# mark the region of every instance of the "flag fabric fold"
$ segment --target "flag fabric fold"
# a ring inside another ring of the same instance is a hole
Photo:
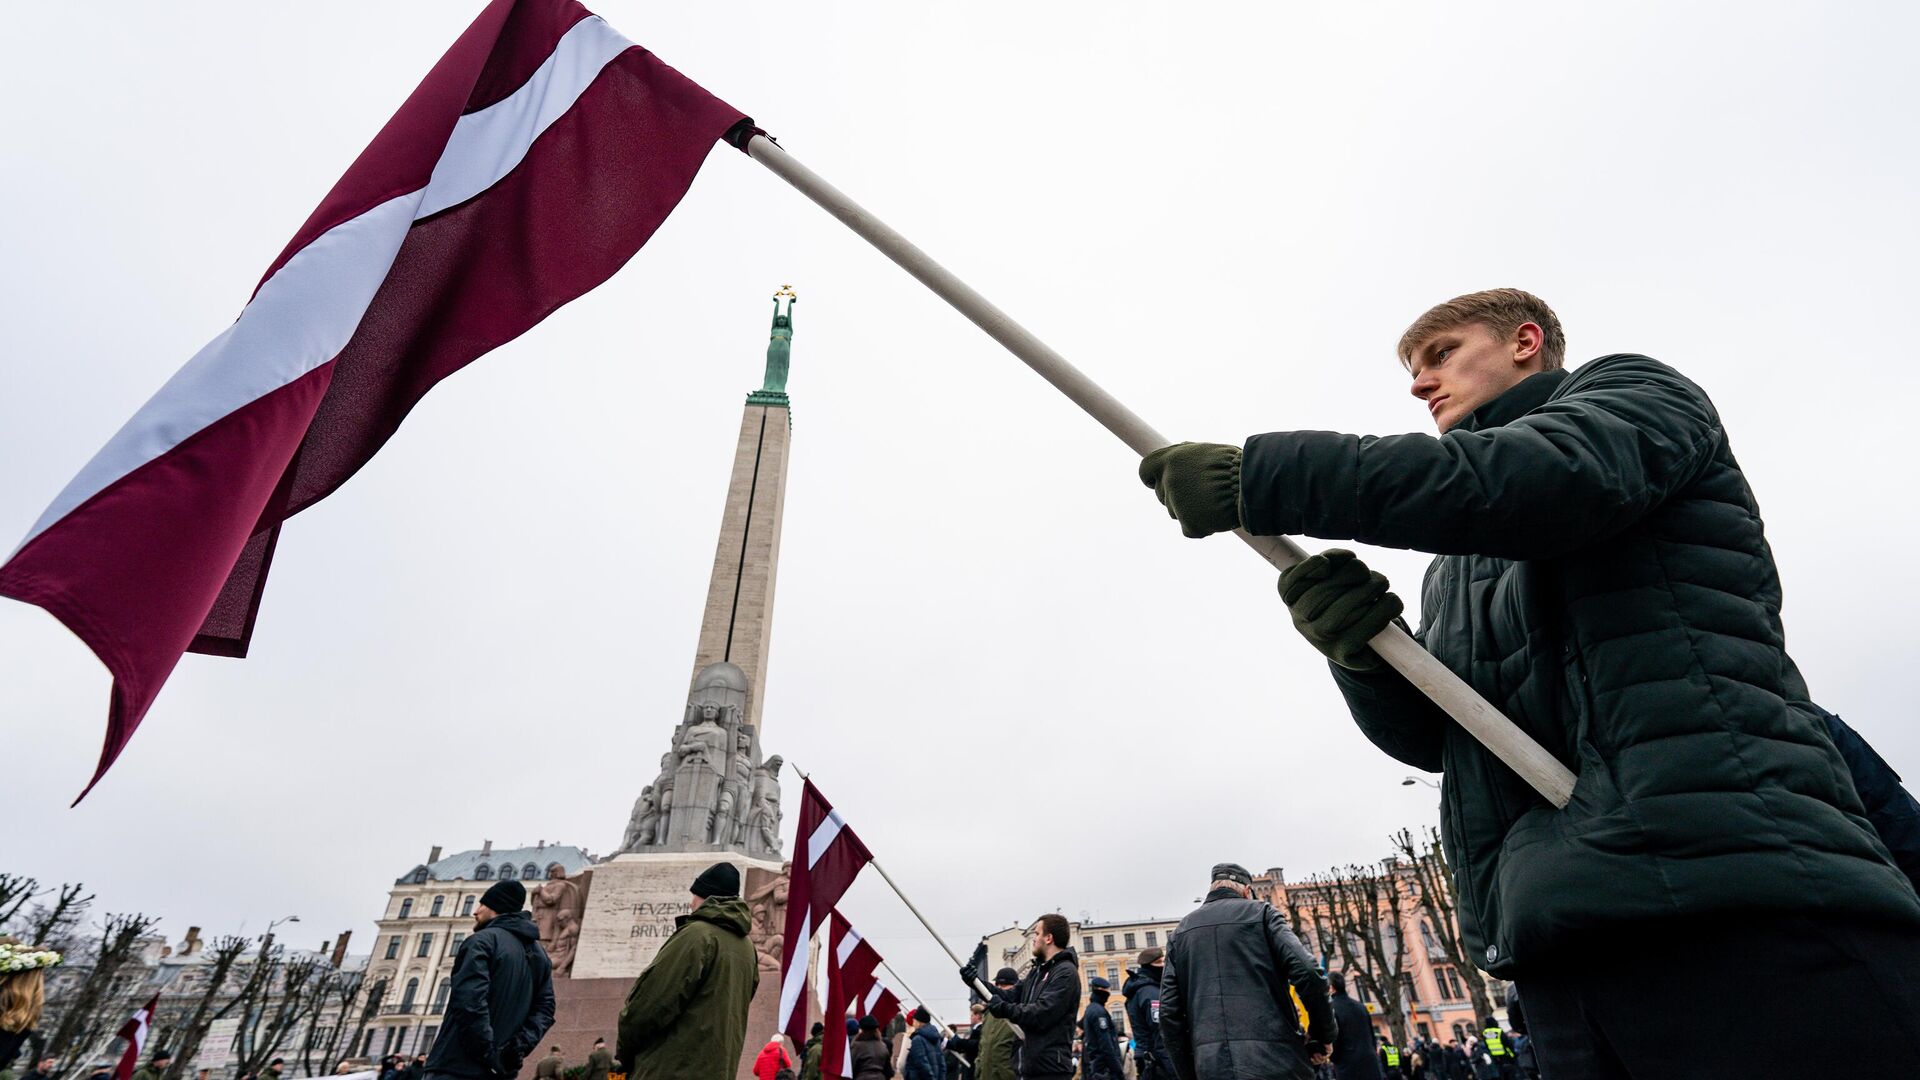
[[[847,1018],[867,1015],[866,1000],[877,984],[877,971],[882,959],[870,943],[866,942],[836,910],[828,915],[828,945],[825,955],[827,971],[827,991],[823,1022],[826,1028],[822,1043],[821,1076],[851,1077],[849,1042],[843,1025]]]
[[[872,855],[809,779],[804,783],[793,848],[783,942],[781,992],[778,1015],[781,1029],[796,1046],[804,1046],[808,1033],[808,1018],[804,1000],[810,942]]]
[[[129,1080],[136,1068],[157,1008],[157,993],[135,1012],[116,1034],[127,1044],[113,1074],[113,1080]]]
[[[647,241],[681,199],[716,140],[750,121],[571,0],[492,0],[419,85],[274,260],[241,315],[164,385],[58,495],[0,571],[0,594],[44,607],[86,642],[114,676],[107,734],[90,790],[122,750],[185,651],[245,656],[281,523],[338,488],[372,457],[433,385],[610,277]]]

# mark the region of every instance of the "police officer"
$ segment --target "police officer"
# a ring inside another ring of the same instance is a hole
[[[1515,1080],[1517,1073],[1515,1056],[1500,1027],[1496,1024],[1488,1026],[1482,1033],[1484,1047],[1501,1080]]]
[[[1088,980],[1089,1002],[1081,1019],[1083,1037],[1082,1080],[1123,1080],[1124,1062],[1107,1004],[1111,993],[1111,983],[1103,977],[1093,976]]]
[[[1405,1074],[1402,1068],[1402,1051],[1393,1041],[1382,1037],[1378,1057],[1385,1080],[1404,1080]]]
[[[1139,1080],[1174,1080],[1176,1074],[1161,1032],[1161,980],[1165,964],[1165,954],[1161,948],[1153,947],[1139,953],[1137,969],[1129,973],[1129,978],[1123,987],[1129,1023],[1134,1041],[1134,1057]]]

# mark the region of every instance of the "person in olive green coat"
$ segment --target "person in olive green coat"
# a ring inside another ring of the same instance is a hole
[[[630,1080],[719,1080],[735,1075],[746,1036],[748,1009],[759,980],[757,955],[747,936],[751,927],[750,909],[740,895],[740,871],[730,863],[718,863],[702,872],[692,885],[692,912],[676,919],[676,929],[648,968],[637,978],[618,1021],[617,1056]]]
[[[171,1056],[169,1052],[163,1050],[153,1055],[148,1064],[141,1067],[132,1074],[132,1080],[160,1080],[168,1070],[171,1060]]]
[[[1329,550],[1288,568],[1279,588],[1297,628],[1332,661],[1332,675],[1363,735],[1412,768],[1444,773],[1441,814],[1462,937],[1478,966],[1518,984],[1541,1071],[1556,1078],[1817,1075],[1831,1070],[1832,1044],[1803,1034],[1794,1011],[1809,1000],[1848,1020],[1843,1057],[1855,1061],[1903,1060],[1920,1039],[1920,900],[1871,827],[1847,767],[1784,644],[1781,584],[1754,497],[1714,403],[1678,370],[1640,354],[1614,354],[1565,370],[1565,336],[1553,311],[1530,293],[1502,288],[1456,298],[1427,312],[1402,335],[1398,354],[1441,436],[1285,431],[1253,436],[1241,447],[1186,442],[1148,454],[1139,473],[1192,537],[1243,527],[1254,536],[1296,533],[1436,553],[1423,586],[1418,641],[1578,776],[1568,805],[1551,805],[1376,655],[1367,643],[1400,613],[1401,603],[1351,551]],[[1795,415],[1793,437],[1825,426]]]
[[[824,1027],[822,1023],[816,1022],[812,1027],[810,1036],[802,1050],[802,1065],[798,1080],[821,1080],[821,1064]]]
[[[613,1066],[613,1054],[606,1048],[605,1040],[597,1038],[587,1059],[584,1080],[608,1080]]]

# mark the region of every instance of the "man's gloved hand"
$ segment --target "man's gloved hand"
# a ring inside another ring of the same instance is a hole
[[[999,1018],[1004,1018],[1012,1013],[1013,1003],[1003,997],[996,997],[986,1003],[985,1008],[989,1014]]]
[[[1240,473],[1242,452],[1239,447],[1208,443],[1183,442],[1153,451],[1143,458],[1138,472],[1143,484],[1154,489],[1160,501],[1180,523],[1184,535],[1193,539],[1240,527]]]
[[[1321,652],[1341,667],[1357,671],[1376,670],[1383,663],[1367,643],[1403,612],[1403,602],[1389,590],[1385,576],[1371,571],[1352,551],[1334,548],[1310,557],[1282,572],[1278,588],[1298,630]]]
[[[988,951],[986,943],[982,941],[978,945],[967,963],[959,969],[959,974],[962,980],[970,990],[974,989],[974,985],[980,978],[981,969],[987,958]]]

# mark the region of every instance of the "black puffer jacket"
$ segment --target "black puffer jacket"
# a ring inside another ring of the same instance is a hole
[[[1279,911],[1266,903],[1244,898],[1229,888],[1212,889],[1201,907],[1184,918],[1169,941],[1161,985],[1162,1035],[1179,1080],[1306,1080],[1313,1075],[1305,1045],[1308,1040],[1331,1045],[1337,1032],[1325,980]],[[1289,987],[1297,990],[1308,1011],[1310,1031],[1302,1035]]]
[[[1436,552],[1422,592],[1422,644],[1578,774],[1571,804],[1557,812],[1397,674],[1334,672],[1361,730],[1383,750],[1413,767],[1443,771],[1443,834],[1456,870],[1462,930],[1484,968],[1510,978],[1590,930],[1656,918],[1737,910],[1819,911],[1833,917],[1920,922],[1920,903],[1863,818],[1861,801],[1782,641],[1780,584],[1753,497],[1707,395],[1673,369],[1641,355],[1611,355],[1569,372],[1534,374],[1441,436],[1358,437],[1321,432],[1278,432],[1249,439],[1243,462],[1243,514],[1253,533],[1296,533]]]
[[[538,942],[538,929],[526,911],[498,915],[464,941],[457,952],[444,1028],[434,1043],[424,1070],[429,1073],[475,1078],[511,1077],[554,1020],[555,999],[551,987],[551,962]]]
[[[1014,1051],[1015,1065],[1022,1080],[1072,1076],[1074,1069],[1072,1046],[1081,991],[1076,952],[1070,948],[1063,948],[1047,961],[1035,964],[1021,984],[1009,997],[995,997],[988,1010],[1018,1026],[1025,1035]]]

